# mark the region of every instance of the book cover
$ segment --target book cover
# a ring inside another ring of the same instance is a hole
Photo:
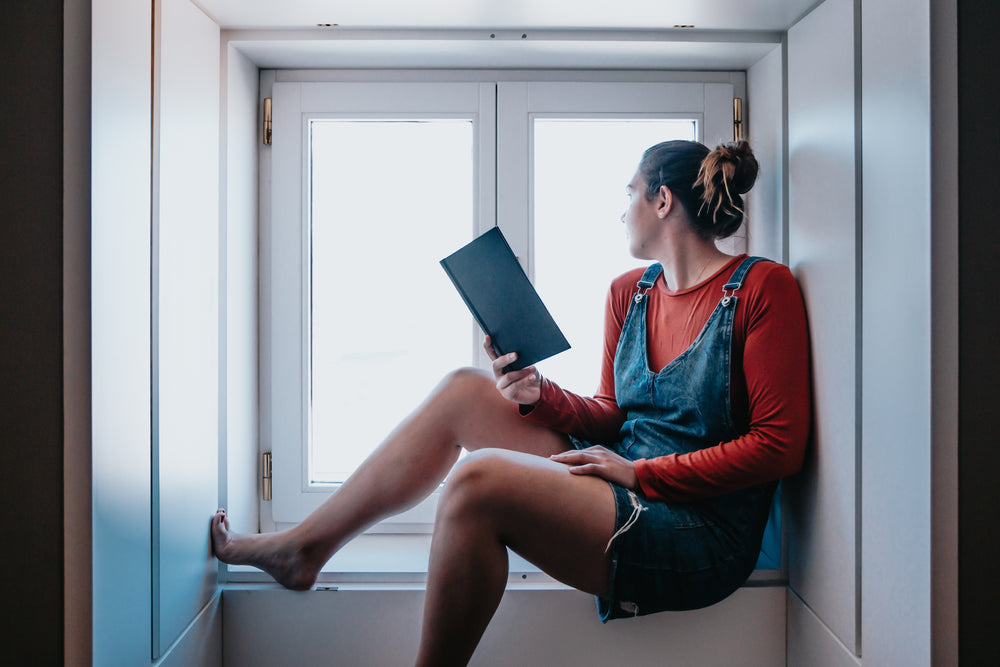
[[[494,227],[440,262],[484,333],[490,336],[497,355],[518,352],[518,359],[504,370],[519,370],[570,348],[569,344],[541,300],[500,230]]]

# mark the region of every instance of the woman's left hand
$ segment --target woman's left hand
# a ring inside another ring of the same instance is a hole
[[[638,481],[633,462],[621,456],[602,446],[592,446],[581,450],[572,450],[551,456],[551,460],[569,465],[571,474],[590,475],[597,476],[614,483],[627,489],[638,490]]]

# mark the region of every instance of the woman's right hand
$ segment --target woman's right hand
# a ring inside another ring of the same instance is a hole
[[[540,400],[542,379],[540,374],[534,366],[507,372],[503,370],[517,359],[517,353],[513,352],[498,357],[492,346],[490,336],[485,336],[484,347],[488,355],[493,362],[492,367],[497,389],[505,399],[523,405],[534,405]]]

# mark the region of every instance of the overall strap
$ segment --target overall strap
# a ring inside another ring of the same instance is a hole
[[[635,304],[641,302],[650,288],[652,288],[656,280],[662,271],[662,266],[658,263],[654,263],[647,268],[640,279],[637,283],[637,291],[634,297]]]
[[[727,283],[723,287],[723,296],[721,302],[723,306],[727,306],[736,298],[734,293],[741,288],[747,274],[752,266],[758,262],[763,261],[767,261],[765,257],[753,256],[743,260],[734,272]]]

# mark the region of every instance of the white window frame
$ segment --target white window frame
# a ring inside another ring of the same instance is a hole
[[[273,142],[269,164],[270,200],[262,226],[261,281],[262,451],[272,451],[272,497],[269,514],[275,525],[295,524],[316,508],[334,491],[329,485],[309,488],[306,438],[308,431],[308,269],[307,168],[301,152],[307,144],[307,117],[381,117],[422,115],[472,118],[475,125],[477,184],[474,233],[482,232],[499,223],[530,277],[534,272],[531,132],[534,117],[631,118],[696,118],[700,140],[710,143],[731,139],[733,83],[550,81],[491,81],[468,82],[320,82],[286,81],[273,83]],[[415,508],[379,524],[368,532],[429,533],[437,503],[437,492]],[[485,355],[478,351],[478,365],[489,367]]]
[[[495,85],[474,83],[317,83],[277,82],[272,91],[271,201],[265,279],[269,308],[261,324],[269,332],[263,361],[270,385],[263,387],[270,425],[266,432],[272,454],[272,488],[271,517],[277,523],[297,523],[321,504],[339,485],[310,485],[308,471],[309,393],[309,217],[307,156],[309,120],[313,118],[407,118],[430,117],[470,118],[474,127],[476,179],[475,213],[470,222],[470,238],[494,225],[493,191],[495,156],[494,139]],[[415,532],[428,530],[436,509],[436,493],[415,508],[382,523],[376,530]]]
[[[600,119],[625,118],[694,118],[697,122],[698,140],[711,145],[732,139],[734,86],[730,83],[622,82],[499,82],[497,94],[497,188],[498,194],[497,217],[515,253],[523,258],[529,277],[534,277],[533,135],[534,119],[544,117]],[[632,174],[626,174],[621,177],[627,182]],[[525,136],[525,141],[508,140]],[[620,187],[616,182],[608,187]]]

